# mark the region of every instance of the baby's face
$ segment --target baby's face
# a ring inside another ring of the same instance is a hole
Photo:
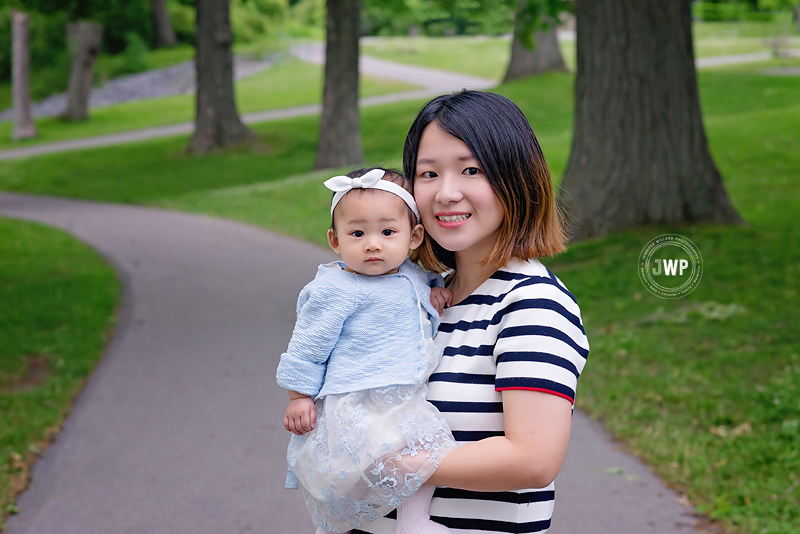
[[[379,275],[396,273],[411,249],[418,247],[422,240],[423,230],[420,224],[412,228],[409,219],[407,206],[399,197],[389,192],[377,190],[347,193],[337,204],[334,214],[335,230],[328,230],[329,243],[334,252],[340,255],[348,270],[366,275]]]

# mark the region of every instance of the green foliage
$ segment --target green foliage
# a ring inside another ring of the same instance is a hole
[[[148,65],[147,61],[148,45],[141,36],[134,32],[125,33],[126,45],[125,49],[121,55],[122,63],[122,69],[119,74],[140,72],[146,70]]]
[[[176,0],[168,0],[167,5],[167,10],[177,41],[194,46],[195,42],[196,26],[196,12],[194,7],[180,2]]]
[[[773,20],[773,16],[771,12],[757,11],[752,4],[743,2],[718,2],[703,1],[692,3],[692,10],[693,16],[697,19],[710,22],[731,21],[769,22]]]
[[[374,35],[404,35],[409,33],[409,29],[414,27],[426,35],[434,36],[453,35],[472,35],[476,34],[495,35],[507,33],[513,28],[513,11],[505,2],[498,0],[394,0],[390,2],[382,2],[378,0],[373,0],[364,3],[362,10],[362,24],[365,34]]]
[[[230,4],[230,11],[231,25],[236,43],[250,43],[268,36],[274,36],[277,27],[282,20],[288,6],[286,0],[232,0]]]
[[[759,9],[767,11],[777,11],[792,10],[796,8],[800,5],[800,0],[757,0],[757,4]]]
[[[69,71],[66,47],[66,15],[62,13],[47,15],[37,12],[28,12],[30,17],[29,28],[29,43],[31,58],[31,67],[32,71],[49,68],[56,66],[66,67],[66,74],[64,86],[65,89]],[[0,46],[0,80],[6,81],[11,79],[11,59],[12,50],[10,45],[12,37],[11,32],[11,8],[1,8],[0,13],[0,42],[8,43],[8,46]],[[32,91],[36,94],[36,88],[32,87]],[[31,84],[37,84],[34,79]]]
[[[146,42],[151,43],[154,37],[149,0],[103,0],[102,7],[89,16],[103,26],[103,48],[107,53],[116,54],[125,50],[128,45],[127,34],[133,32]]]

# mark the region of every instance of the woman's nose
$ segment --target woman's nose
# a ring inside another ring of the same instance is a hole
[[[457,179],[446,175],[439,181],[439,188],[436,193],[435,200],[440,203],[445,204],[457,202],[463,198],[463,195],[460,190]]]

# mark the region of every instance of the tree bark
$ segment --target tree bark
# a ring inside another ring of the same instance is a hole
[[[38,132],[32,119],[30,105],[30,59],[29,36],[29,16],[21,11],[12,10],[12,88],[15,121],[12,136],[13,141],[35,137]]]
[[[548,19],[549,26],[548,30],[533,29],[532,48],[527,45],[530,35],[532,25],[535,21],[527,20],[527,6],[528,0],[521,0],[515,19],[514,33],[512,41],[511,55],[505,76],[503,81],[506,82],[525,77],[552,71],[566,72],[567,69],[560,51],[556,33],[556,22]]]
[[[88,105],[94,76],[93,72],[95,61],[100,53],[102,41],[102,26],[86,21],[81,21],[77,23],[68,25],[68,43],[72,52],[72,63],[68,91],[68,104],[63,116],[74,122],[82,121],[88,119]]]
[[[189,150],[201,154],[214,149],[240,144],[250,144],[255,142],[256,138],[252,131],[243,124],[237,111],[233,86],[233,67],[232,44],[233,37],[230,24],[228,0],[197,0],[196,5],[197,34],[196,41],[196,75],[197,85],[195,131],[189,143]]]
[[[361,164],[363,160],[358,102],[358,75],[360,23],[360,5],[358,0],[327,0],[326,27],[327,31],[325,73],[323,104],[317,155],[314,168],[327,168]]]
[[[795,9],[795,21],[797,25],[798,29],[799,32],[800,30],[800,4],[798,4]]]
[[[177,44],[177,40],[171,24],[166,5],[166,0],[151,0],[151,9],[155,32],[155,40],[156,47],[169,47]]]
[[[588,238],[647,224],[702,222],[737,224],[744,223],[730,201],[709,150],[701,114],[694,61],[689,0],[577,0],[577,71],[575,89],[574,137],[560,197],[573,223],[571,233],[574,239]]]

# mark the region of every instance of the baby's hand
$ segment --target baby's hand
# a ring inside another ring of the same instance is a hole
[[[312,430],[316,422],[316,407],[311,397],[303,396],[304,397],[295,398],[290,401],[285,414],[284,425],[287,430],[297,435],[301,435]]]
[[[452,301],[452,294],[450,290],[440,287],[433,287],[431,290],[431,303],[438,312],[440,316],[443,315],[443,310],[445,306],[449,306]]]

